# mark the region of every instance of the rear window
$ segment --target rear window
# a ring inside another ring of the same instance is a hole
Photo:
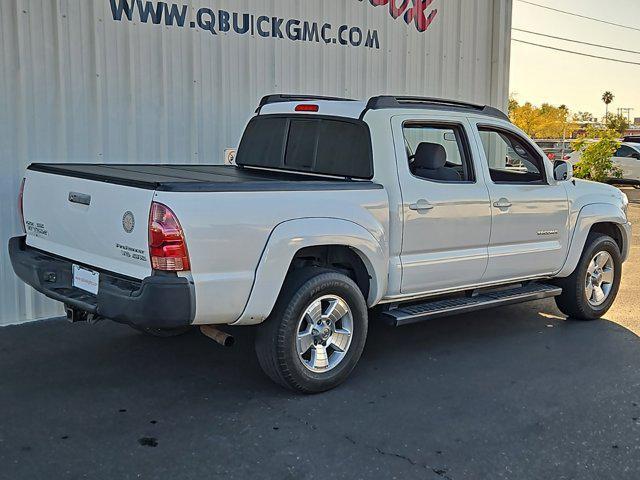
[[[373,177],[373,169],[369,128],[362,121],[321,117],[281,116],[259,116],[252,119],[246,129],[239,148],[236,160],[237,165],[262,167],[348,177],[369,179]]]

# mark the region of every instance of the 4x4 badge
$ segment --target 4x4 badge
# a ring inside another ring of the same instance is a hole
[[[122,220],[122,224],[124,229],[126,233],[130,233],[134,230],[135,224],[135,218],[132,212],[130,211],[126,211],[128,212],[125,212]]]

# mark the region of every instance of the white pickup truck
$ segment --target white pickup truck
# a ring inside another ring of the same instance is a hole
[[[611,186],[572,179],[571,165],[562,161],[554,163],[501,112],[492,108],[439,99],[381,96],[365,101],[275,94],[264,98],[244,133],[237,154],[237,166],[205,165],[143,165],[31,164],[20,194],[26,235],[10,239],[9,248],[14,271],[21,279],[49,297],[64,303],[70,320],[112,319],[155,334],[175,335],[194,325],[221,342],[230,340],[217,325],[256,325],[256,351],[262,368],[276,383],[301,392],[320,392],[336,386],[352,372],[365,346],[369,318],[385,320],[397,326],[442,316],[553,296],[563,313],[584,321],[601,317],[614,302],[631,241],[627,196]]]

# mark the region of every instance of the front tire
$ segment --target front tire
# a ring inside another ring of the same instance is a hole
[[[368,326],[367,306],[362,293],[352,279],[338,272],[317,268],[309,268],[291,273],[285,283],[271,315],[256,333],[256,351],[261,368],[276,383],[289,389],[304,393],[318,393],[334,388],[346,380],[358,362],[365,345]]]
[[[574,272],[569,277],[556,281],[563,289],[563,293],[556,298],[556,303],[561,312],[574,319],[581,320],[594,320],[602,317],[610,308],[615,300],[620,285],[622,265],[620,250],[615,241],[607,235],[592,233],[588,238],[583,254]]]

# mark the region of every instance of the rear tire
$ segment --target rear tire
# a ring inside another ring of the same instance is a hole
[[[561,312],[574,319],[581,320],[594,320],[602,317],[610,308],[615,300],[620,285],[622,260],[619,247],[611,237],[593,232],[588,238],[581,258],[574,272],[567,278],[557,279],[556,283],[563,289],[563,293],[556,298],[556,303]]]
[[[365,345],[368,326],[367,306],[362,293],[352,279],[338,272],[319,268],[305,268],[290,274],[285,282],[272,313],[265,323],[257,329],[255,346],[258,359],[263,370],[274,382],[286,388],[303,393],[318,393],[334,388],[346,380],[358,362]]]

